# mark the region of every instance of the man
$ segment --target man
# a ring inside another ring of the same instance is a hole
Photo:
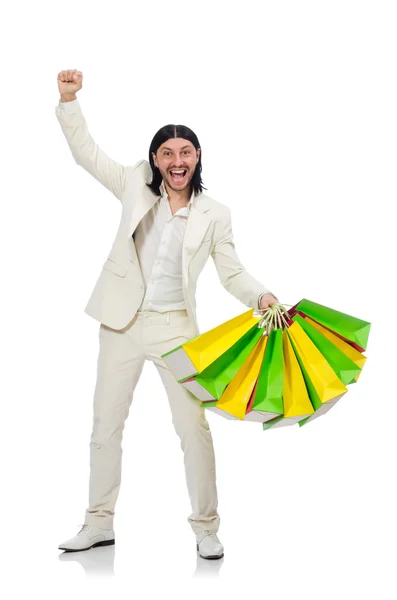
[[[195,295],[197,278],[211,254],[222,285],[245,305],[259,309],[266,308],[279,300],[245,270],[235,251],[229,208],[202,193],[201,170],[201,151],[197,137],[189,128],[179,125],[168,125],[159,130],[152,140],[148,161],[142,160],[131,166],[124,166],[112,160],[100,149],[91,136],[75,94],[82,86],[82,72],[67,69],[58,73],[58,85],[61,97],[55,112],[75,161],[114,194],[122,204],[122,216],[114,243],[84,312],[100,322],[98,369],[94,400],[93,425],[90,446],[89,506],[86,510],[84,525],[77,535],[58,547],[68,551],[87,550],[93,546],[115,544],[113,520],[121,479],[122,434],[135,388],[146,359],[155,364],[166,390],[176,432],[180,439],[184,457],[186,480],[192,508],[188,521],[196,535],[196,545],[201,557],[210,559],[223,557],[224,549],[217,535],[219,524],[214,448],[210,429],[201,403],[177,382],[161,358],[164,353],[198,335]]]

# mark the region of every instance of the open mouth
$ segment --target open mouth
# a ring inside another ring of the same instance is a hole
[[[185,169],[183,170],[174,170],[170,171],[170,175],[173,181],[176,182],[180,182],[184,180],[187,174],[187,170]]]

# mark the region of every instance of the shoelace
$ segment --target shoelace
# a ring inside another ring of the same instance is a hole
[[[199,538],[199,542],[198,540],[199,545],[204,538],[204,537],[209,536],[213,537],[214,540],[218,542],[219,542],[219,540],[215,531],[211,530],[205,530]]]

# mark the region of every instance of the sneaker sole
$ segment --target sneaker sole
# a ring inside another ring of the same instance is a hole
[[[70,552],[85,551],[95,547],[102,546],[114,545],[115,543],[115,539],[111,539],[113,540],[107,540],[95,543],[91,546],[84,548],[76,549],[72,549],[64,547],[58,547],[58,549],[64,550],[68,552]]]
[[[200,554],[200,558],[201,557],[205,559],[219,559],[223,557],[224,555],[224,553],[223,553],[220,555],[204,556]],[[197,543],[196,547],[198,551],[199,549],[199,545]]]

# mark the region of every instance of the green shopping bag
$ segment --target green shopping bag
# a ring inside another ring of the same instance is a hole
[[[362,352],[366,349],[371,325],[370,323],[347,314],[311,301],[303,298],[298,304],[293,307],[291,311],[291,316],[298,311],[302,312],[324,326],[328,328],[350,342],[355,348]]]
[[[264,422],[282,415],[284,411],[283,404],[283,389],[284,371],[283,352],[282,329],[278,328],[271,331],[265,351],[265,355],[254,391],[247,408],[246,420],[250,420]]]
[[[310,339],[321,352],[337,375],[343,382],[346,385],[354,382],[354,378],[361,372],[361,368],[356,365],[352,360],[323,335],[314,327],[298,314],[291,318],[294,321],[298,322]]]

